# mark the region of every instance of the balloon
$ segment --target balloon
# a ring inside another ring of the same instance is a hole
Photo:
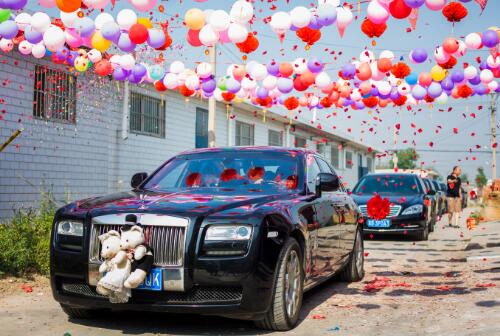
[[[405,3],[408,7],[413,8],[418,8],[422,6],[424,4],[425,0],[404,0]]]
[[[112,67],[111,63],[107,60],[102,60],[95,64],[95,73],[101,76],[106,76],[112,73],[113,70]]]
[[[353,78],[356,73],[356,69],[354,65],[352,64],[346,64],[342,66],[341,71],[343,77],[348,79]]]
[[[291,64],[286,62],[280,64],[279,69],[280,74],[284,77],[288,77],[292,75],[294,71],[294,70]]]
[[[390,59],[388,58],[380,58],[377,62],[377,69],[382,72],[388,72],[391,68],[392,67],[392,63]]]
[[[432,82],[432,78],[430,74],[426,72],[423,72],[419,75],[418,80],[419,84],[422,86],[429,86]]]
[[[8,9],[0,9],[0,23],[5,21],[9,19],[11,15],[11,11]],[[24,14],[23,12],[16,17],[16,24],[18,24],[19,25],[17,21],[18,21],[18,17],[22,14]],[[27,15],[31,17],[29,14],[25,14]]]
[[[273,90],[277,85],[277,77],[271,75],[267,75],[262,82],[262,86],[267,89],[269,90]]]
[[[331,79],[329,75],[325,72],[321,72],[316,76],[315,83],[316,85],[319,89],[323,89],[327,87],[331,84]]]
[[[299,75],[305,72],[308,68],[308,63],[306,59],[304,58],[298,58],[294,60],[292,64],[294,73]]]
[[[344,33],[346,27],[352,23],[353,19],[353,15],[351,11],[347,8],[343,7],[338,7],[337,10],[337,18],[336,23],[337,21],[337,27],[339,31],[340,36],[343,37]]]
[[[187,40],[190,45],[196,47],[198,47],[202,45],[202,43],[200,40],[199,35],[200,31],[196,30],[191,30],[191,28],[188,32],[187,36]]]
[[[82,38],[80,37],[75,29],[73,29],[69,28],[65,30],[65,37],[66,43],[69,47],[73,48],[77,48],[81,46],[83,42]]]
[[[113,72],[113,78],[118,81],[123,81],[127,78],[129,74],[127,70],[123,69],[118,67],[119,68],[115,68]]]
[[[134,8],[140,11],[144,12],[152,10],[156,5],[157,4],[157,0],[130,0],[130,1]]]
[[[428,88],[427,90],[428,94],[431,98],[436,98],[440,96],[443,90],[440,84],[433,82]]]
[[[118,41],[119,38],[121,34],[119,25],[113,21],[109,21],[105,23],[104,23],[101,30],[101,35],[106,39],[112,41]]]
[[[132,25],[129,29],[129,37],[132,42],[136,44],[141,44],[147,41],[149,34],[147,29],[145,26],[136,23]]]
[[[282,78],[278,78],[277,83],[277,87],[280,92],[285,94],[291,92],[293,89],[293,82],[290,78],[286,78],[280,77]]]
[[[63,12],[70,13],[79,10],[82,5],[82,1],[80,0],[56,0],[56,4],[59,9]]]
[[[257,64],[252,68],[251,75],[255,80],[262,80],[268,75],[266,66],[263,66],[265,65],[258,63],[260,64]]]
[[[182,73],[185,69],[185,68],[184,64],[180,61],[175,61],[173,62],[172,62],[169,68],[169,70],[171,73],[178,74]]]
[[[446,71],[441,67],[438,65],[436,65],[432,67],[430,73],[433,80],[439,82],[444,79],[446,75]]]
[[[15,22],[8,20],[10,21],[5,21],[1,23],[0,24],[0,36],[7,39],[11,39],[15,37],[16,37],[17,33],[18,33],[19,29]]]
[[[126,55],[122,55],[119,60],[119,64],[123,69],[128,70],[132,70],[135,65],[135,60],[133,56],[129,54],[124,54]]]
[[[83,0],[83,3],[88,7],[94,9],[101,9],[107,6],[109,2],[109,0]],[[49,7],[53,7],[51,6],[46,6]],[[46,1],[48,0],[44,0],[42,1]],[[52,1],[54,0],[49,0]]]
[[[324,65],[320,60],[315,57],[311,57],[308,62],[307,64],[307,68],[313,73],[317,73],[323,70]]]
[[[121,29],[126,30],[127,30],[133,25],[137,23],[137,16],[135,12],[129,9],[122,9],[118,14],[116,18],[116,21]]]
[[[234,2],[232,6],[229,14],[232,20],[233,20],[240,23],[245,23],[249,21],[253,18],[254,11],[253,7],[251,3],[243,0],[239,0],[239,1]]]
[[[445,90],[452,90],[454,86],[454,82],[450,76],[448,76],[442,80],[440,84],[441,84],[441,87]]]
[[[148,45],[155,49],[158,48],[162,47],[165,43],[166,38],[164,33],[162,30],[156,29],[150,29],[149,32],[147,41]]]
[[[208,80],[203,82],[201,86],[202,90],[207,93],[212,93],[216,88],[216,81],[212,79],[210,79]]]
[[[412,93],[412,95],[416,100],[420,100],[424,98],[427,94],[427,90],[423,87],[417,84],[417,85],[414,86],[411,93]]]
[[[212,67],[209,63],[205,62],[202,62],[198,64],[195,71],[198,76],[199,77],[203,79],[210,77],[212,73]]]
[[[65,27],[70,28],[75,28],[77,24],[78,20],[80,20],[78,13],[80,11],[77,11],[73,12],[61,12],[60,15],[61,20]]]
[[[414,85],[418,82],[418,78],[417,74],[413,73],[410,73],[405,79],[408,84],[410,85]]]
[[[323,4],[318,6],[317,11],[316,13],[319,24],[323,26],[328,26],[332,24],[336,21],[337,15],[337,11],[336,7],[330,4]]]
[[[397,19],[402,19],[407,18],[410,14],[412,9],[408,6],[406,4],[404,0],[395,0],[391,2],[389,6],[389,10],[392,16]]]
[[[64,46],[65,40],[65,35],[62,29],[56,26],[51,26],[50,28],[46,30],[44,34],[43,39],[44,44],[48,50],[54,52],[60,49]]]
[[[426,61],[428,56],[427,52],[425,49],[421,48],[415,48],[410,54],[410,58],[413,62],[418,63],[422,63]]]
[[[227,33],[229,40],[234,43],[241,43],[245,41],[247,39],[248,35],[248,31],[245,26],[238,23],[231,23],[229,26]]]
[[[372,75],[371,69],[368,63],[362,63],[357,70],[357,72],[356,74],[359,79],[363,81],[370,79]]]
[[[495,31],[490,29],[483,32],[482,37],[482,41],[483,45],[489,48],[493,48],[497,46],[499,42],[499,34]]]
[[[292,22],[291,18],[289,14],[285,12],[278,12],[274,14],[273,14],[270,21],[270,25],[272,30],[277,34],[282,35],[280,34],[285,34],[290,28],[292,24]]]
[[[219,39],[219,34],[213,29],[211,25],[206,25],[200,30],[199,34],[199,38],[202,44],[209,47],[215,45]]]
[[[95,30],[95,26],[94,22],[91,18],[87,17],[82,17],[84,18],[79,19],[76,24],[76,28],[78,32],[81,37],[91,37]]]
[[[395,56],[393,52],[389,50],[385,50],[381,52],[379,56],[380,60],[382,58],[387,58],[391,60],[391,63],[394,60]]]
[[[389,16],[389,12],[386,7],[382,5],[377,1],[370,1],[370,2],[367,8],[367,16],[370,21],[376,24],[380,24],[384,23],[388,20]]]
[[[459,69],[454,69],[451,74],[451,78],[453,82],[458,83],[462,82],[465,78],[464,73],[465,72]]]
[[[32,19],[31,15],[23,12],[19,14],[15,17],[15,21],[19,29],[19,30],[24,31],[27,26],[29,26]],[[0,9],[0,22],[6,21],[10,16],[10,10]]]
[[[480,49],[482,46],[482,40],[481,36],[477,33],[471,33],[466,36],[465,41],[467,48],[472,49]]]
[[[459,45],[457,40],[453,38],[449,37],[443,43],[443,49],[446,53],[451,54],[455,53],[459,48]]]
[[[478,73],[476,68],[472,66],[468,66],[468,67],[464,69],[464,75],[465,79],[469,80],[477,76]]]
[[[40,32],[34,30],[32,26],[27,26],[24,31],[24,36],[27,41],[33,44],[36,44],[42,41],[43,39],[43,34]]]
[[[457,58],[459,57],[463,57],[466,53],[467,49],[466,43],[460,40],[457,40],[458,44],[458,50],[452,55]]]
[[[106,23],[110,22],[114,22],[114,18],[109,13],[105,13],[105,12],[97,15],[94,21],[96,29],[101,30]]]
[[[435,102],[438,104],[442,105],[446,104],[448,100],[448,96],[447,94],[443,92],[440,96],[435,99]]]
[[[490,83],[494,78],[494,76],[491,70],[487,69],[483,69],[480,74],[480,78],[481,82],[482,82],[486,84]]]
[[[100,31],[96,31],[92,36],[91,40],[91,44],[93,48],[102,52],[106,51],[111,45],[111,41],[108,40],[103,37]]]
[[[184,21],[189,29],[196,30],[200,30],[205,24],[205,17],[204,12],[197,8],[192,8],[187,11],[184,18]]]
[[[44,57],[46,53],[46,49],[44,45],[42,44],[37,44],[33,45],[31,52],[34,58],[40,59]]]
[[[444,47],[439,47],[435,49],[434,53],[434,57],[437,63],[445,63],[450,59],[450,55],[445,52],[443,48]]]
[[[31,54],[33,45],[29,42],[25,40],[19,43],[18,48],[19,52],[24,55],[28,55]]]
[[[290,14],[292,25],[298,28],[302,28],[308,26],[311,21],[312,15],[311,11],[307,8],[302,6],[298,6],[291,10]]]
[[[0,41],[0,49],[5,52],[9,52],[13,49],[14,45],[14,43],[9,39],[1,38]]]
[[[118,40],[117,45],[120,49],[121,50],[125,52],[130,52],[134,50],[136,46],[130,39],[128,34],[126,33],[121,33],[121,34]]]
[[[26,5],[28,1],[26,0],[2,0],[2,2],[0,2],[1,7],[10,9],[14,10],[18,10],[21,9],[26,6]]]
[[[425,0],[425,3],[428,8],[435,11],[440,10],[445,6],[446,2],[446,0]]]
[[[209,20],[210,25],[215,32],[220,32],[228,29],[229,27],[230,21],[230,17],[228,13],[227,13],[223,10],[216,10],[211,14],[210,18],[210,22]]]
[[[91,49],[87,54],[87,56],[92,63],[96,63],[102,60],[102,53],[96,49]]]
[[[491,68],[498,68],[500,65],[500,56],[493,57],[493,55],[489,55],[486,61],[487,61],[488,66]]]
[[[39,0],[38,3],[42,6],[48,8],[52,8],[52,7],[56,6],[56,1],[54,0]]]

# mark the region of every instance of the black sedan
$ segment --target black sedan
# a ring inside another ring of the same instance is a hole
[[[364,217],[364,233],[369,234],[377,233],[390,234],[390,233],[401,234],[407,233],[415,235],[418,240],[427,240],[429,232],[433,230],[433,212],[432,208],[433,204],[429,196],[434,195],[432,190],[427,191],[423,182],[419,176],[413,174],[399,173],[377,173],[364,176],[357,184],[353,190],[352,194],[353,198],[358,205]],[[389,199],[390,203],[390,210],[388,216],[383,219],[373,219],[368,215],[367,204],[370,199],[377,194],[381,197]]]
[[[53,223],[51,251],[51,284],[54,297],[70,317],[86,318],[103,309],[196,313],[255,320],[259,327],[275,330],[289,330],[297,324],[302,301],[302,293],[338,273],[344,281],[360,281],[364,275],[364,259],[361,217],[357,206],[345,190],[331,166],[315,153],[301,149],[288,149],[268,147],[241,147],[199,150],[183,153],[169,160],[152,174],[138,173],[132,179],[132,191],[77,201],[58,210]],[[127,218],[135,218],[144,229],[147,241],[154,253],[153,269],[140,289],[134,289],[128,303],[114,304],[96,292],[96,285],[100,277],[98,270],[101,263],[99,235],[113,229],[118,231]]]

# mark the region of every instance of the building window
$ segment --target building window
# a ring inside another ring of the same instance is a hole
[[[160,137],[165,137],[165,110],[161,100],[156,98],[134,92],[130,92],[130,129],[131,133]]]
[[[351,169],[353,166],[353,153],[349,151],[346,151],[345,154],[346,159],[345,160],[346,168]]]
[[[340,167],[340,151],[338,147],[334,146],[332,146],[331,149],[331,163],[334,168],[339,169]]]
[[[254,126],[249,124],[238,121],[237,120],[235,126],[236,130],[235,135],[235,140],[236,146],[253,146],[254,144]]]
[[[373,158],[369,157],[366,158],[367,162],[367,167],[369,172],[373,172],[374,168],[373,170]]]
[[[302,137],[295,136],[295,147],[298,148],[306,148],[306,143],[307,143],[305,138],[300,138]]]
[[[76,86],[77,80],[76,76],[67,73],[61,70],[52,69],[45,66],[35,65],[34,86],[33,113],[34,117],[42,118],[48,120],[76,123]]]
[[[201,108],[196,108],[196,112],[195,139],[195,148],[208,148],[208,110]]]
[[[282,146],[283,144],[282,136],[282,132],[273,130],[268,130],[268,145],[271,146]]]

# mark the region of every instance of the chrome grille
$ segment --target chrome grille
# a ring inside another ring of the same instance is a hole
[[[389,215],[386,217],[389,218],[398,216],[401,210],[401,205],[390,205],[390,208]],[[368,217],[367,208],[367,206],[365,205],[360,205],[359,208],[361,212],[364,217]]]
[[[154,264],[157,266],[174,266],[178,267],[183,266],[183,262],[185,247],[185,234],[186,226],[153,225],[141,223],[144,229],[144,233],[146,238],[146,243],[152,248],[154,256]],[[111,230],[115,230],[119,232],[122,224],[110,224],[93,222],[90,239],[89,254],[89,261],[92,263],[99,263],[103,261],[100,255],[101,244],[98,236]],[[169,219],[166,218],[161,221]],[[157,218],[161,218],[159,215]]]

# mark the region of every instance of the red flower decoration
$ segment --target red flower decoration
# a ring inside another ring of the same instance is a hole
[[[401,96],[397,98],[398,99],[393,100],[394,105],[397,106],[401,106],[405,104],[407,100],[407,97],[405,96]]]
[[[235,44],[239,48],[240,52],[248,54],[254,52],[259,46],[259,42],[257,38],[251,33],[248,33],[247,39],[243,42]]]
[[[297,98],[293,96],[292,96],[288,98],[284,101],[284,106],[289,110],[293,110],[297,108],[299,106],[299,102]]]
[[[253,181],[261,179],[264,175],[265,172],[263,168],[261,167],[254,167],[250,169],[247,174],[248,178]]]
[[[220,180],[224,182],[228,182],[235,179],[241,179],[241,176],[237,173],[236,169],[232,168],[228,168],[223,171],[220,176]]]
[[[378,194],[374,196],[367,202],[367,212],[369,217],[373,219],[380,220],[385,218],[389,215],[390,209],[390,203],[389,199],[386,198],[382,199]]]
[[[189,187],[197,187],[201,185],[201,174],[200,174],[196,172],[194,173],[192,173],[186,177],[186,185]]]
[[[361,25],[361,29],[365,35],[366,35],[370,38],[379,37],[384,33],[387,27],[387,24],[385,23],[380,24],[376,24],[371,21],[367,18],[366,17]]]
[[[308,44],[307,45],[311,46],[321,38],[321,31],[319,30],[312,29],[308,27],[304,27],[302,28],[301,28],[296,31],[296,35],[304,42]]]
[[[362,100],[366,107],[370,108],[374,108],[378,104],[379,100],[377,97],[371,96],[372,97],[364,98]]]
[[[391,69],[391,73],[397,78],[401,78],[401,79],[406,77],[410,74],[411,70],[409,66],[402,62],[398,62],[397,64],[393,65]]]
[[[234,99],[236,95],[234,93],[230,92],[224,92],[221,94],[223,98],[226,102],[230,102]]]
[[[449,60],[445,63],[440,63],[439,66],[440,66],[444,69],[451,69],[457,64],[457,60],[454,56],[450,56]]]
[[[466,98],[470,96],[473,92],[473,90],[469,87],[466,85],[460,85],[457,90],[458,96],[462,98]]]
[[[333,101],[327,97],[323,97],[320,101],[321,105],[325,108],[328,108],[332,106],[333,105]]]
[[[290,175],[292,176],[288,176],[285,182],[285,187],[286,185],[287,189],[296,189],[298,184],[298,177],[295,175]]]
[[[455,2],[451,2],[445,6],[442,10],[442,14],[446,17],[449,22],[459,22],[468,15],[468,12],[466,8],[460,3]]]

